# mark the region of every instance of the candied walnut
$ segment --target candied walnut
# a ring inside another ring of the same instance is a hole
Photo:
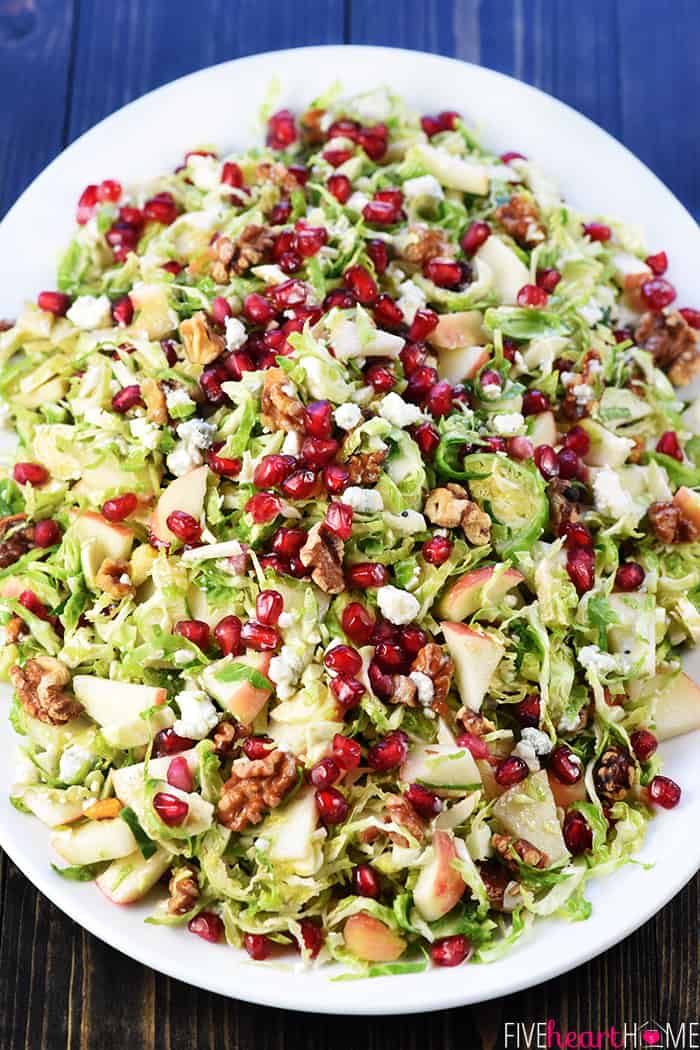
[[[399,795],[392,795],[387,798],[386,805],[387,820],[402,827],[417,841],[421,844],[425,841],[425,825],[411,804],[403,797]],[[394,831],[387,832],[390,840],[399,847],[407,847],[411,844],[406,837]]]
[[[211,276],[215,283],[222,284],[228,283],[230,266],[235,254],[235,250],[233,242],[228,236],[222,235],[217,237],[211,245],[209,250],[213,260],[211,267]]]
[[[514,837],[510,835],[493,834],[491,840],[492,845],[508,869],[517,874],[519,870],[518,861],[535,868],[545,868],[549,862],[548,856],[525,839]]]
[[[577,498],[578,490],[567,481],[557,478],[552,478],[547,485],[547,493],[549,504],[551,530],[556,536],[560,535],[566,525],[577,522],[581,515],[581,508]]]
[[[288,432],[303,430],[304,420],[304,407],[302,403],[295,395],[294,388],[283,369],[276,367],[265,370],[261,398],[261,422],[266,429],[273,431],[283,430]]]
[[[276,808],[297,781],[297,768],[295,758],[285,751],[273,750],[263,759],[240,758],[234,761],[230,777],[224,785],[222,795],[217,807],[218,822],[238,833],[249,826],[259,824],[266,811]]]
[[[243,230],[237,244],[237,254],[234,266],[235,271],[240,274],[248,269],[261,263],[274,241],[274,235],[264,227],[250,223]]]
[[[82,705],[70,694],[63,690],[70,683],[71,677],[69,668],[59,660],[51,656],[41,655],[28,660],[24,667],[14,666],[10,671],[10,678],[22,705],[30,716],[51,725],[62,725],[78,717],[82,711]]]
[[[323,528],[322,523],[318,523],[309,530],[307,539],[299,553],[299,558],[304,566],[312,569],[311,578],[324,593],[337,594],[346,589],[342,567],[344,548],[342,540]]]
[[[409,262],[420,265],[434,258],[441,257],[451,258],[454,254],[454,247],[450,245],[444,230],[438,227],[431,227],[421,223],[414,223],[409,225],[407,241],[401,251],[401,256]]]
[[[351,454],[345,463],[350,475],[350,483],[354,485],[369,486],[377,482],[381,474],[382,465],[388,455],[387,450],[382,449],[369,452],[358,452]]]
[[[24,631],[24,622],[18,615],[13,615],[10,619],[4,626],[5,644],[13,644],[18,641],[21,635]]]
[[[475,546],[482,546],[490,543],[491,533],[491,520],[488,514],[479,507],[476,503],[469,501],[462,514],[461,525],[467,541]]]
[[[418,706],[417,701],[417,688],[413,681],[406,675],[395,674],[392,678],[393,688],[392,695],[388,698],[390,703],[395,704],[402,704],[406,706],[413,707]]]
[[[659,501],[652,504],[648,509],[647,513],[652,533],[663,544],[675,544],[695,541],[700,535],[700,531],[694,523],[683,515],[681,510],[675,503]]]
[[[456,717],[457,721],[461,724],[466,732],[478,737],[482,737],[495,730],[495,725],[481,714],[473,711],[469,708],[463,705],[458,711]]]
[[[644,438],[640,436],[635,436],[631,438],[635,443],[628,456],[628,462],[632,464],[639,464],[646,450],[646,444]]]
[[[515,195],[507,202],[499,206],[495,212],[495,217],[511,237],[523,247],[532,247],[544,240],[546,235],[544,227],[540,220],[540,214],[534,203],[523,196]]]
[[[477,504],[470,500],[466,491],[462,486],[451,483],[445,486],[434,489],[429,493],[424,506],[424,513],[431,522],[442,527],[451,528],[461,526],[468,541],[476,546],[487,544],[490,540],[491,520],[488,514],[480,509]]]
[[[454,670],[454,665],[452,660],[437,643],[428,643],[419,650],[411,665],[411,670],[427,675],[432,681],[434,693],[431,706],[435,707],[443,705],[449,690]]]
[[[651,275],[648,270],[640,273],[626,275],[623,280],[623,298],[625,303],[630,309],[639,313],[643,312],[645,308],[645,303],[641,291],[641,286],[649,280]]]
[[[324,132],[322,126],[322,120],[325,113],[324,109],[314,108],[305,111],[301,116],[299,121],[305,141],[311,145],[321,144],[325,138]]]
[[[197,872],[192,866],[186,865],[174,870],[169,881],[169,898],[167,904],[168,912],[173,915],[184,915],[195,906],[200,894]]]
[[[679,386],[687,384],[700,370],[700,350],[698,346],[699,335],[678,311],[667,315],[657,311],[649,311],[642,316],[635,330],[635,341],[637,345],[651,353],[655,364],[667,373],[671,382]]]
[[[293,173],[290,173],[286,166],[278,162],[274,163],[267,162],[263,162],[257,165],[256,171],[257,181],[261,183],[271,183],[277,186],[285,193],[290,193],[299,186]]]
[[[596,377],[600,371],[601,367],[599,354],[593,350],[589,350],[584,354],[581,364],[581,371],[573,374],[571,381],[566,384],[566,393],[560,405],[560,413],[566,420],[575,421],[590,416],[598,406],[593,387]]]
[[[180,334],[183,341],[185,354],[190,363],[206,365],[217,359],[225,351],[225,343],[222,337],[213,331],[209,324],[205,311],[198,311],[190,318],[182,321],[180,325]]]
[[[609,803],[622,800],[626,797],[634,782],[634,769],[631,761],[625,753],[615,748],[608,748],[601,757],[594,773],[594,786],[599,797]]]
[[[115,598],[120,599],[132,593],[134,589],[130,576],[130,566],[128,561],[121,559],[112,559],[108,558],[103,560],[96,574],[95,579],[96,587]]]
[[[31,524],[21,528],[17,528],[5,539],[0,542],[0,569],[4,569],[13,564],[34,547],[34,528]],[[24,514],[17,514],[0,519],[0,535],[4,535],[18,523],[26,518]]]
[[[168,421],[168,413],[165,395],[159,382],[147,376],[141,384],[141,392],[146,408],[146,418],[150,421],[158,425],[165,425]]]
[[[502,865],[494,861],[489,861],[479,865],[479,873],[486,889],[490,907],[495,911],[512,912],[519,903],[520,887],[518,882],[510,879],[507,871]]]
[[[238,742],[251,734],[250,727],[241,723],[234,724],[230,722],[222,721],[216,728],[211,738],[214,745],[214,752],[221,757],[228,757],[234,750]]]

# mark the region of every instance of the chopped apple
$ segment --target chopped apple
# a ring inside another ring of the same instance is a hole
[[[267,820],[260,833],[270,844],[267,855],[272,862],[287,865],[293,873],[303,877],[308,877],[314,874],[317,866],[317,860],[312,839],[318,825],[318,811],[313,788],[307,787],[302,789],[289,804],[274,812]]]
[[[187,593],[187,602],[188,608],[191,618],[205,622],[213,629],[226,613],[221,607],[213,607],[209,602],[207,593],[194,583],[189,586]]]
[[[591,419],[584,419],[579,423],[586,431],[590,440],[589,451],[582,456],[585,463],[590,466],[608,466],[614,468],[622,466],[626,461],[631,450],[634,446],[634,442],[630,439],[616,435]]]
[[[138,845],[128,825],[120,817],[99,821],[91,821],[78,827],[58,830],[51,837],[51,847],[66,861],[72,865],[82,865],[117,859],[132,853],[137,849]]]
[[[485,797],[490,801],[503,795],[507,789],[496,782],[494,768],[488,760],[479,760],[477,763],[481,776],[483,789]]]
[[[569,857],[557,816],[555,800],[550,787],[546,771],[542,770],[532,774],[524,781],[507,790],[494,805],[493,812],[504,831],[518,838],[524,838],[547,856],[550,865],[558,864]]]
[[[132,491],[145,497],[151,495],[153,488],[149,472],[146,467],[136,471],[129,471],[123,468],[115,457],[102,459],[96,466],[81,466],[79,473],[80,480],[73,489],[73,494],[86,497],[91,504],[102,504],[107,492],[111,494],[115,491]]]
[[[700,528],[700,494],[689,489],[685,486],[681,486],[674,495],[673,502],[681,512],[684,518],[688,519],[696,527]]]
[[[557,807],[561,808],[565,810],[574,803],[587,801],[587,793],[585,783],[583,777],[578,781],[572,785],[564,784],[553,775],[548,773],[549,784]]]
[[[9,576],[4,580],[0,586],[0,597],[10,599],[17,599],[26,588],[26,584],[20,577],[14,576]]]
[[[107,743],[116,748],[125,749],[144,747],[149,743],[151,736],[164,729],[171,728],[175,721],[175,714],[170,707],[164,706],[152,714],[148,719],[138,718],[111,724],[107,724],[103,726],[102,734]]]
[[[478,346],[453,349],[441,349],[438,353],[437,368],[440,379],[456,384],[472,379],[485,364],[489,360],[490,354],[485,348]]]
[[[700,688],[682,671],[657,697],[655,705],[655,734],[659,740],[665,740],[700,729]]]
[[[125,857],[114,860],[96,880],[96,884],[103,894],[115,904],[126,905],[142,898],[160,879],[172,862],[172,855],[165,850],[159,849],[148,859],[144,858],[139,849]]]
[[[153,566],[159,555],[158,551],[153,547],[145,543],[138,546],[132,553],[130,565],[130,575],[133,586],[137,588],[141,586],[150,578]]]
[[[165,337],[177,327],[178,319],[169,302],[169,289],[167,284],[161,283],[149,284],[137,281],[132,287],[130,293],[130,298],[136,311],[132,326],[135,330],[143,332],[149,340],[159,340]]]
[[[139,798],[143,795],[145,763],[141,762],[133,765],[117,768],[112,771],[112,779],[115,795],[124,806],[129,806],[136,809],[134,803],[139,804]],[[148,766],[149,777],[156,779],[166,779],[169,766],[173,756],[166,756],[150,760]],[[179,753],[178,757],[183,757],[187,761],[190,771],[194,773],[198,767],[199,758],[195,748]]]
[[[451,621],[462,621],[486,604],[497,604],[506,593],[523,581],[523,575],[515,569],[510,568],[498,573],[495,567],[489,566],[468,572],[451,585],[440,599],[437,608],[437,615],[449,617]]]
[[[16,402],[25,408],[32,409],[53,404],[63,399],[68,391],[68,382],[58,377],[54,378],[29,391],[13,395]]]
[[[112,523],[94,511],[86,511],[75,518],[71,526],[71,532],[77,539],[80,545],[81,561],[87,584],[93,587],[98,570],[105,559],[119,560],[128,560],[131,554],[134,536],[133,530],[123,525]]]
[[[439,744],[413,747],[406,761],[401,768],[401,780],[407,783],[419,782],[430,785],[433,789],[449,791],[464,790],[482,782],[479,769],[470,751],[466,748],[460,748],[454,740],[451,747]]]
[[[370,962],[392,962],[397,960],[406,950],[406,941],[395,931],[375,917],[366,912],[359,912],[347,918],[343,930],[343,938],[348,949],[359,959]]]
[[[477,310],[458,311],[441,315],[437,325],[428,336],[428,342],[439,351],[473,349],[482,348],[488,340],[482,327],[483,317],[482,311]]]
[[[23,787],[17,793],[26,807],[41,821],[49,827],[56,827],[70,823],[82,817],[85,805],[89,799],[93,798],[87,789],[80,787],[72,787],[68,789],[49,788],[43,785],[31,785]]]
[[[530,282],[529,272],[527,268],[518,256],[508,245],[495,234],[491,234],[475,254],[475,258],[486,263],[491,270],[493,287],[501,304],[512,305],[516,304],[518,291],[525,285]]]
[[[541,445],[548,445],[553,447],[558,443],[556,422],[552,412],[548,411],[530,417],[528,428],[528,436],[534,447]]]
[[[438,148],[422,143],[415,146],[413,150],[428,173],[433,175],[445,187],[480,196],[487,194],[489,189],[488,169],[483,165],[472,162]]]
[[[124,682],[88,675],[76,675],[73,679],[73,690],[89,715],[102,726],[124,723],[138,718],[141,712],[166,703],[167,699],[167,692],[164,688]]]
[[[239,665],[243,665],[267,677],[271,660],[271,653],[251,652],[235,658],[225,658],[209,665],[203,670],[202,683],[205,689],[240,721],[246,724],[252,723],[264,707],[272,692],[272,687],[268,688],[257,687],[246,678],[236,679],[236,670],[229,670]]]
[[[435,826],[441,830],[452,830],[465,823],[474,811],[478,804],[481,797],[480,791],[473,791],[473,792],[442,811],[436,819]]]
[[[421,870],[413,892],[414,902],[419,913],[428,922],[436,921],[448,913],[460,900],[466,887],[463,877],[452,866],[452,861],[459,857],[452,833],[444,830],[435,830],[432,843],[427,852],[427,860]]]
[[[167,518],[175,510],[184,511],[199,521],[203,510],[208,472],[208,467],[202,465],[173,480],[161,494],[150,520],[150,529],[154,537],[163,543],[175,543],[177,539],[167,526]]]
[[[490,636],[480,631],[467,627],[461,623],[442,621],[441,626],[450,655],[454,661],[457,686],[463,703],[472,710],[479,712],[493,675],[504,653],[503,645]]]

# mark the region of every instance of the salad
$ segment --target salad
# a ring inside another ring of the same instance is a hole
[[[244,947],[253,960],[339,963],[368,976],[497,959],[542,916],[588,917],[587,882],[628,862],[640,847],[650,818],[680,803],[682,788],[663,772],[658,742],[700,727],[700,691],[681,669],[681,650],[700,639],[700,402],[683,403],[675,390],[700,372],[700,311],[677,307],[663,250],[649,256],[637,232],[605,217],[583,218],[566,203],[551,178],[519,153],[490,154],[456,111],[418,117],[385,88],[345,99],[335,87],[298,116],[265,103],[266,144],[222,157],[205,145],[147,186],[124,187],[112,178],[86,187],[77,204],[77,229],[59,264],[56,290],[44,291],[0,335],[0,390],[19,443],[0,487],[0,675],[14,687],[9,715],[19,746],[13,805],[49,825],[56,877],[95,882],[109,901],[128,904],[153,891],[152,923],[181,926],[208,941]]]

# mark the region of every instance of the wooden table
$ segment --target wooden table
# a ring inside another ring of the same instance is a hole
[[[439,52],[490,66],[538,85],[589,115],[640,155],[696,215],[700,215],[700,136],[697,132],[697,101],[700,96],[700,6],[696,0],[592,0],[578,4],[563,0],[323,0],[0,0],[0,216],[28,183],[68,142],[125,102],[184,73],[243,54],[304,44],[352,42],[393,45]],[[74,1050],[222,1048],[266,1050],[273,1047],[348,1048],[496,1050],[506,1045],[504,1023],[555,1020],[561,1029],[596,1030],[652,1018],[664,1024],[696,1021],[700,1013],[699,954],[699,878],[656,918],[603,957],[548,985],[483,1006],[403,1019],[337,1020],[267,1011],[189,988],[137,965],[82,931],[37,893],[8,860],[1,861],[0,1050]]]

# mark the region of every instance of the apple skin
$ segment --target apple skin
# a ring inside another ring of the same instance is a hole
[[[208,472],[208,467],[202,465],[175,479],[161,494],[149,522],[150,531],[154,538],[162,543],[170,544],[176,542],[177,538],[167,526],[167,518],[175,510],[184,511],[199,521],[203,510]]]
[[[655,736],[662,741],[700,729],[700,687],[682,671],[667,688],[659,694],[655,709]]]
[[[102,726],[122,723],[137,719],[142,711],[165,704],[167,700],[167,692],[164,688],[124,682],[87,675],[75,675],[73,679],[73,688],[76,696],[81,702],[90,716]]]
[[[146,860],[139,850],[123,858],[115,860],[96,880],[96,885],[109,901],[120,906],[124,906],[141,899],[158,881],[167,870],[172,862],[172,855],[164,850],[159,850]]]
[[[439,350],[454,350],[482,346],[487,341],[482,326],[483,314],[477,310],[459,311],[441,315],[437,325],[426,339],[431,345]]]
[[[544,444],[549,445],[553,447],[558,444],[556,423],[554,415],[550,410],[530,417],[529,429],[527,435],[535,447]]]
[[[51,846],[64,860],[73,865],[91,864],[103,861],[109,861],[126,856],[137,849],[138,845],[128,826],[119,816],[112,819],[100,821],[92,821],[71,829],[64,828],[54,832],[50,840]]]
[[[673,502],[678,508],[686,519],[687,519],[700,529],[700,494],[694,492],[685,486],[681,486],[675,494],[673,498]]]
[[[10,599],[17,599],[26,588],[26,584],[18,577],[10,576],[3,581],[0,587],[0,597]]]
[[[430,859],[420,872],[414,891],[414,903],[422,916],[427,922],[435,921],[447,914],[460,900],[466,888],[466,884],[459,873],[451,866],[453,861],[459,857],[451,832],[436,829],[433,836]]]
[[[252,723],[261,711],[272,694],[272,690],[257,688],[247,681],[225,683],[218,681],[215,677],[216,670],[223,666],[223,661],[207,666],[203,674],[203,684],[208,691],[240,721],[246,724]],[[232,661],[227,659],[226,663],[240,663],[250,666],[264,675],[268,675],[272,654],[268,652],[252,652],[236,658]]]
[[[587,793],[584,779],[582,776],[576,783],[571,785],[565,784],[558,780],[555,776],[548,772],[548,779],[550,788],[555,801],[556,806],[565,810],[574,803],[587,801]]]
[[[357,958],[370,962],[392,962],[397,960],[406,950],[406,941],[397,933],[378,919],[366,912],[358,912],[347,919],[343,929],[343,936],[346,946]]]
[[[437,370],[440,379],[448,381],[454,385],[473,378],[486,363],[490,356],[487,350],[478,346],[470,346],[461,348],[450,349],[442,348],[438,350]],[[448,317],[453,315],[444,315]]]
[[[105,557],[111,557],[116,559],[129,558],[134,537],[134,533],[132,529],[122,524],[110,522],[100,514],[94,511],[85,511],[76,518],[73,524],[73,530],[81,540],[94,539],[105,549]]]
[[[437,614],[448,618],[452,621],[460,621],[466,619],[481,606],[484,587],[492,580],[496,570],[494,566],[488,566],[467,572],[448,588],[438,603]],[[497,602],[509,591],[523,581],[524,577],[519,571],[510,568],[501,573],[490,597]]]
[[[463,703],[473,711],[478,712],[489,687],[491,679],[504,653],[504,646],[486,634],[460,623],[442,621],[440,625],[450,654],[455,664],[455,674],[458,690]]]

